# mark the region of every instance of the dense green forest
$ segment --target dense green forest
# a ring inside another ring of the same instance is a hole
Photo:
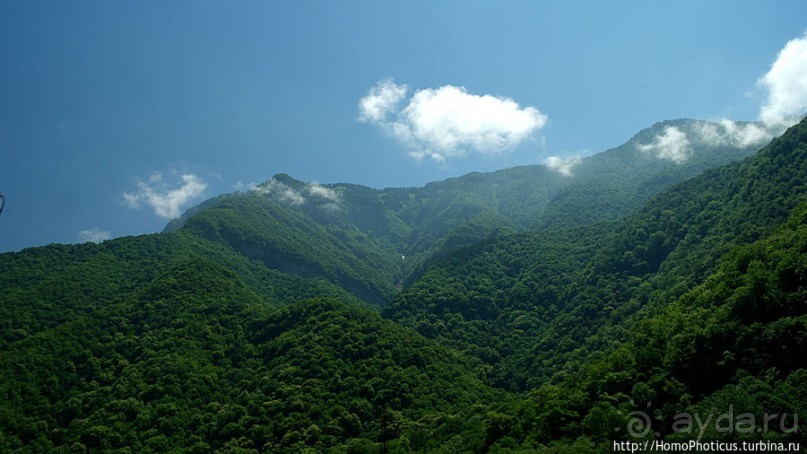
[[[220,195],[188,211],[158,234],[76,245],[53,245],[0,256],[0,451],[75,452],[120,450],[126,452],[612,452],[614,441],[671,440],[801,442],[797,419],[807,402],[807,119],[759,150],[693,141],[692,155],[683,163],[643,154],[641,146],[669,126],[692,133],[709,124],[688,119],[655,124],[619,147],[581,160],[567,175],[545,166],[528,166],[434,182],[421,188],[373,189],[350,184],[315,185],[280,174],[247,192]],[[685,426],[680,415],[725,415],[756,418],[723,431],[719,425]],[[761,421],[775,413],[776,419],[762,430]]]

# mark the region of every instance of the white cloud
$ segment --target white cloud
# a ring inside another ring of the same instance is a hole
[[[339,208],[340,196],[336,190],[326,187],[316,183],[307,184],[299,189],[295,189],[279,180],[273,178],[259,185],[250,185],[247,190],[258,192],[288,205],[299,206],[311,201],[317,199],[322,206],[330,210]]]
[[[448,85],[435,89],[430,88],[416,91],[403,109],[397,110],[398,105],[407,92],[407,87],[396,85],[390,80],[384,80],[372,89],[360,102],[360,120],[374,122],[390,132],[410,149],[410,155],[416,158],[430,157],[440,162],[445,162],[447,158],[464,156],[470,152],[493,154],[504,152],[518,145],[546,124],[547,116],[533,107],[522,108],[513,99],[488,95],[477,95],[469,93],[465,88]]]
[[[666,159],[680,164],[686,161],[692,152],[689,141],[685,133],[674,126],[667,126],[662,134],[657,135],[652,143],[638,145],[638,149],[644,153],[648,153],[662,159]]]
[[[770,128],[775,128],[780,131],[798,122],[807,111],[807,33],[802,37],[791,40],[783,48],[768,72],[757,83],[768,90],[768,97],[760,111],[760,119]]]
[[[305,202],[305,198],[298,192],[291,188],[286,186],[285,188],[277,193],[277,195],[282,202],[288,203],[292,205],[300,205]]]
[[[685,131],[673,126],[667,126],[661,134],[657,134],[652,142],[647,144],[640,144],[636,147],[641,151],[661,159],[666,159],[680,164],[686,161],[694,152],[693,148],[706,147],[729,147],[744,148],[760,146],[771,140],[777,134],[762,123],[740,123],[724,119],[715,123],[709,122],[693,122],[686,125]]]
[[[193,174],[182,174],[179,181],[172,184],[166,183],[161,172],[154,172],[147,182],[137,181],[138,190],[134,192],[124,192],[123,197],[126,204],[133,208],[138,208],[143,202],[151,207],[156,215],[168,219],[179,217],[184,207],[192,201],[203,195],[207,185],[202,179]]]
[[[274,197],[280,202],[292,205],[302,205],[306,200],[304,196],[294,189],[274,178],[251,189],[257,192]]]
[[[258,187],[257,183],[253,182],[245,183],[240,180],[238,180],[233,186],[234,190],[239,192],[250,191],[255,191]]]
[[[360,100],[359,104],[360,114],[358,119],[362,121],[375,122],[384,121],[389,114],[395,112],[399,103],[405,96],[408,89],[406,85],[398,85],[394,83],[392,79],[386,79],[379,82],[371,89],[367,95]]]
[[[99,243],[103,241],[107,240],[111,238],[111,234],[109,232],[102,230],[96,226],[95,226],[90,229],[86,230],[82,230],[78,232],[77,236],[80,243],[84,243],[88,242]]]
[[[697,127],[695,131],[699,142],[711,146],[730,146],[742,148],[761,145],[771,140],[774,134],[762,125],[754,123],[746,123],[742,124],[726,119],[722,119],[718,124],[710,123],[704,123]]]
[[[582,162],[582,158],[577,156],[566,158],[561,158],[557,156],[551,156],[545,161],[545,165],[550,169],[558,172],[564,175],[568,176],[572,176],[572,168]]]
[[[332,202],[339,202],[339,197],[338,193],[334,190],[320,185],[315,183],[311,183],[313,184],[308,185],[306,189],[311,196],[322,198],[326,199]]]

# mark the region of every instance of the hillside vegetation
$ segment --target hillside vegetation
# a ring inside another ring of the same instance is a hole
[[[805,362],[807,307],[807,119],[760,150],[694,139],[709,123],[684,120],[656,124],[620,147],[580,160],[565,174],[544,166],[526,166],[432,183],[421,188],[373,189],[350,184],[318,185],[279,175],[247,192],[222,195],[193,208],[159,234],[115,239],[99,244],[53,245],[0,256],[0,450],[12,452],[165,452],[611,452],[614,440],[683,439],[800,441],[789,416],[803,412],[807,397]],[[723,430],[714,424],[692,430],[674,430],[681,414],[722,415],[752,414],[758,422],[773,413],[784,419],[763,431]],[[693,137],[687,160],[665,160],[646,152],[646,145],[673,127]],[[650,427],[636,433],[636,414],[646,415]]]

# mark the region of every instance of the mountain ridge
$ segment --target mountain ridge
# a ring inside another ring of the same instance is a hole
[[[793,126],[785,138],[777,138],[757,155],[710,171],[679,184],[648,201],[642,209],[612,224],[583,226],[576,229],[525,233],[491,244],[479,245],[435,263],[417,283],[404,291],[385,310],[386,315],[431,337],[440,337],[463,350],[490,359],[486,346],[508,344],[511,358],[503,362],[489,361],[509,369],[506,377],[527,373],[534,384],[552,377],[543,374],[541,362],[553,361],[552,373],[558,373],[570,359],[556,353],[564,349],[570,354],[598,330],[635,312],[658,306],[665,298],[676,298],[714,269],[719,260],[732,246],[754,242],[780,224],[805,198],[807,187],[796,175],[807,175],[807,153],[798,152],[787,158],[779,150],[800,150],[791,144],[807,142],[802,129]],[[514,323],[507,319],[515,309],[535,314],[549,313],[557,325],[554,329],[532,318],[513,336]],[[738,181],[766,187],[754,193],[736,187]],[[520,389],[528,384],[526,380],[518,384],[501,384]],[[517,366],[505,366],[511,360],[525,362]],[[768,200],[769,194],[781,194],[776,200]],[[447,329],[449,320],[454,321],[454,329]],[[454,315],[463,314],[461,323]]]
[[[665,439],[685,441],[698,434],[675,433],[669,429],[677,413],[724,413],[726,405],[755,414],[805,411],[805,359],[798,353],[805,342],[807,139],[807,118],[752,156],[708,171],[651,155],[660,150],[640,147],[682,132],[695,134],[711,123],[663,123],[616,152],[634,156],[660,173],[636,177],[626,186],[645,202],[626,216],[601,200],[622,200],[627,193],[603,191],[603,198],[576,199],[572,194],[586,194],[586,187],[565,186],[570,196],[558,201],[549,224],[514,223],[529,201],[515,201],[508,216],[500,216],[486,190],[508,186],[516,196],[522,187],[505,172],[496,175],[474,174],[421,189],[374,190],[354,185],[319,185],[281,176],[245,194],[223,195],[189,212],[184,224],[164,233],[79,245],[53,245],[0,256],[0,395],[0,449],[24,452],[107,450],[264,452],[268,451],[395,452],[465,451],[482,452],[611,452],[614,440],[637,441],[627,430],[636,408],[648,409]],[[600,177],[596,169],[624,170],[620,156],[606,155],[604,167],[573,167]],[[774,431],[753,435],[754,440],[794,441],[800,434]],[[571,208],[602,211],[564,223],[562,212]],[[659,185],[641,186],[666,172],[672,176]],[[714,439],[746,438],[709,429]],[[732,157],[732,146],[711,156]]]
[[[167,225],[166,232],[182,229],[189,224],[198,232],[228,241],[215,227],[230,223],[275,225],[274,231],[282,232],[285,228],[277,225],[275,216],[280,216],[289,227],[283,236],[291,240],[302,232],[321,231],[322,244],[347,243],[357,240],[369,247],[335,248],[326,245],[338,262],[351,261],[353,256],[375,263],[373,271],[361,272],[366,276],[375,276],[378,270],[390,277],[369,284],[357,276],[338,276],[319,260],[306,260],[307,251],[303,243],[287,244],[285,252],[276,254],[277,259],[265,258],[269,266],[285,266],[282,271],[305,276],[316,275],[351,288],[360,297],[382,305],[395,293],[395,289],[421,271],[425,263],[458,248],[516,232],[538,229],[570,227],[617,219],[636,209],[648,199],[674,183],[696,175],[704,170],[748,156],[757,149],[754,145],[736,146],[714,139],[730,135],[722,124],[691,120],[669,120],[642,130],[622,145],[579,160],[571,169],[554,170],[547,165],[520,166],[486,173],[474,173],[429,183],[421,187],[376,189],[348,183],[322,184],[304,182],[282,173],[244,193],[225,194],[201,203]],[[672,127],[689,135],[686,159],[681,162],[657,156],[642,148],[668,133]],[[231,209],[236,203],[249,212],[270,210],[261,218],[250,214],[250,221],[237,220],[238,212]],[[229,244],[236,250],[249,255],[256,247],[234,239]],[[272,243],[282,243],[275,233],[256,231],[255,243],[273,237]],[[257,203],[253,208],[245,200],[258,194],[269,201]],[[756,127],[754,123],[732,123],[734,128]],[[228,218],[228,222],[214,221],[216,212]],[[703,139],[705,130],[710,131],[711,139]],[[350,268],[362,268],[357,263]]]

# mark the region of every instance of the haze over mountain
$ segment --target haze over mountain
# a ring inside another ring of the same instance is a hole
[[[247,191],[222,195],[195,207],[161,233],[78,245],[55,245],[0,255],[0,391],[0,439],[3,449],[29,452],[85,449],[278,451],[493,451],[546,449],[602,452],[612,449],[613,440],[636,441],[648,434],[631,432],[631,413],[652,406],[653,430],[669,441],[697,438],[698,432],[672,430],[681,412],[721,413],[727,409],[756,416],[794,414],[804,409],[807,278],[807,119],[757,152],[725,139],[731,127],[689,119],[654,124],[620,147],[563,166],[527,166],[436,182],[423,187],[377,190],[350,184],[319,185],[279,175]],[[782,424],[761,432],[721,432],[718,427],[705,427],[711,439],[792,443],[800,436],[786,416]],[[671,136],[686,145],[671,155],[665,147]]]

